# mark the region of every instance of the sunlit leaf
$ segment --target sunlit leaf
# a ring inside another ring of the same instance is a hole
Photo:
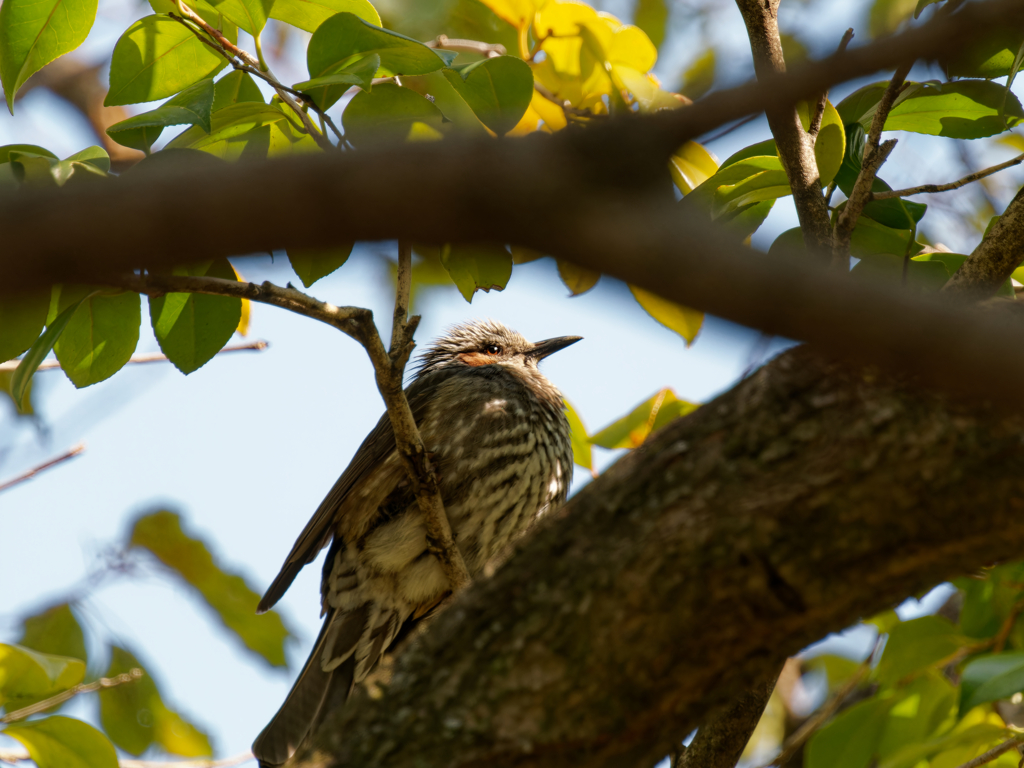
[[[212,755],[213,750],[207,735],[165,704],[160,694],[156,681],[135,656],[123,648],[111,646],[111,663],[105,674],[109,679],[137,668],[143,669],[145,674],[132,682],[115,687],[103,689],[99,692],[100,720],[104,730],[116,746],[133,755],[139,756],[155,743],[169,753],[185,757],[202,757]]]
[[[315,282],[337,270],[348,260],[354,244],[349,244],[345,246],[323,249],[288,249],[287,255],[292,267],[306,288],[311,287]]]
[[[485,136],[492,134],[448,78],[445,73],[451,73],[457,81],[462,79],[457,74],[448,70],[442,70],[424,75],[402,78],[403,86],[412,90],[431,101],[440,111],[448,128],[468,135]],[[442,138],[443,134],[433,128],[428,132],[418,127],[415,132],[408,136],[409,140],[422,140],[428,138]],[[417,121],[421,127],[427,124]]]
[[[293,86],[296,90],[309,91],[316,89],[322,89],[332,86],[357,86],[364,91],[370,91],[372,86],[372,80],[379,68],[380,59],[377,54],[370,54],[347,65],[328,75],[297,83]]]
[[[813,735],[807,744],[805,756],[805,768],[867,768],[880,740],[887,715],[892,702],[884,699],[872,698],[854,705],[842,712]]]
[[[211,130],[207,133],[197,126],[193,126],[176,137],[167,144],[167,149],[199,149],[219,156],[232,155],[225,151],[225,144],[236,138],[242,143],[242,148],[237,151],[244,152],[245,137],[250,136],[255,129],[265,128],[279,121],[287,119],[283,111],[275,105],[258,102],[239,102],[212,113]],[[269,147],[269,130],[267,130],[265,144],[262,148],[262,156],[266,157],[266,152]]]
[[[18,645],[46,654],[68,657],[87,662],[88,658],[82,629],[68,603],[59,603],[23,620],[22,638],[18,641]]]
[[[85,674],[85,661],[67,657],[42,653],[18,645],[0,644],[0,704],[6,707],[9,712],[43,699],[48,698],[81,682]]]
[[[207,46],[186,26],[164,15],[149,15],[134,23],[119,39],[113,51],[110,68],[110,89],[104,102],[105,106],[111,106],[153,101],[170,96],[199,81],[213,76],[227,65],[226,60]],[[232,42],[237,40],[237,31],[233,24],[223,24],[222,34]]]
[[[898,623],[891,630],[880,662],[874,673],[875,678],[884,685],[894,685],[903,678],[948,657],[968,642],[949,621],[937,616],[924,616],[919,618]]]
[[[44,719],[11,724],[6,727],[4,734],[20,742],[26,749],[38,768],[117,768],[118,762],[114,746],[101,732],[83,721],[62,716],[52,716]]]
[[[434,128],[440,128],[443,118],[441,111],[431,102],[414,91],[391,83],[384,83],[375,87],[369,92],[361,91],[354,96],[343,113],[343,122],[346,138],[357,146],[382,141],[396,141],[406,138],[413,123],[422,122]]]
[[[76,387],[81,388],[107,379],[123,367],[134,352],[138,343],[141,318],[141,297],[135,292],[122,292],[113,294],[93,293],[83,300],[69,320],[53,348],[64,373]]]
[[[574,463],[587,469],[592,469],[592,447],[584,423],[574,408],[568,400],[564,398],[565,412],[570,428],[571,439]]]
[[[655,294],[635,286],[630,286],[630,290],[634,297],[649,315],[666,327],[682,336],[688,346],[694,341],[702,326],[704,318],[704,313],[669,301]]]
[[[948,52],[939,62],[943,64],[948,77],[998,78],[1009,75],[1018,52],[1024,42],[1024,33],[1010,25],[1000,28],[993,28],[969,43],[949,47]]]
[[[932,669],[916,676],[907,684],[899,688],[899,699],[889,711],[878,747],[878,756],[880,760],[898,756],[909,745],[916,745],[924,742],[955,717],[958,690],[940,671]]]
[[[636,407],[628,414],[590,436],[590,443],[609,449],[635,448],[642,444],[652,432],[664,426],[673,420],[692,412],[698,408],[698,404],[679,399],[672,389],[664,388],[647,400]]]
[[[519,122],[530,103],[534,93],[534,79],[530,67],[520,59],[510,56],[499,56],[486,59],[458,70],[444,69],[444,75],[484,124],[500,136],[507,133]]]
[[[87,37],[95,19],[98,5],[97,0],[5,0],[0,6],[0,82],[5,93],[7,105],[12,114],[15,96],[31,75],[53,60],[76,49]]]
[[[208,0],[222,16],[253,36],[260,34],[269,18],[269,14],[274,4],[274,0]]]
[[[960,139],[975,139],[998,134],[1024,120],[1024,110],[1016,96],[1011,93],[1005,100],[1005,114],[1002,113],[1006,91],[1001,85],[985,80],[962,80],[953,83],[939,84],[918,83],[912,86],[902,93],[886,120],[885,130],[901,130]]]
[[[326,20],[337,13],[348,12],[375,26],[381,26],[381,20],[376,10],[368,0],[275,0],[270,13],[271,18],[277,19],[312,33]]]
[[[211,109],[211,113],[237,103],[250,102],[264,103],[264,97],[250,74],[244,71],[236,70],[224,76],[214,84],[214,94]]]
[[[670,158],[669,168],[674,182],[684,195],[688,194],[705,181],[716,174],[718,166],[713,156],[701,145],[693,141],[689,141],[674,152]]]
[[[272,611],[257,616],[256,609],[260,597],[241,576],[230,572],[219,565],[205,543],[182,530],[180,518],[175,512],[157,511],[138,518],[133,525],[129,540],[130,546],[143,548],[149,551],[196,592],[216,614],[225,627],[237,636],[246,647],[272,666],[285,666],[284,643],[290,635],[278,614]]]
[[[534,10],[534,0],[479,0],[501,19],[518,29],[527,26],[533,18]]]
[[[107,134],[120,144],[148,152],[165,127],[173,125],[196,125],[209,134],[211,127],[211,113],[214,97],[214,84],[212,79],[205,79],[184,90],[156,109],[132,117],[114,124],[107,129]],[[249,75],[237,71],[235,74]]]
[[[241,302],[240,298],[192,293],[169,293],[151,298],[149,302],[151,323],[160,348],[176,368],[186,375],[206,364],[229,340],[240,322]],[[236,280],[235,272],[226,258],[173,269],[170,274],[181,276],[204,276],[230,280]]]
[[[68,325],[72,317],[85,297],[82,297],[76,302],[62,310],[53,321],[48,322],[46,330],[33,344],[21,360],[12,378],[11,385],[11,396],[20,409],[25,409],[28,404],[26,398],[31,380],[42,361],[53,349],[55,344]]]
[[[476,290],[503,290],[511,276],[513,264],[511,254],[503,247],[491,244],[447,244],[441,250],[441,262],[467,302],[471,302]]]
[[[562,260],[556,260],[557,268],[562,281],[569,290],[572,296],[581,295],[594,287],[600,278],[600,273]]]

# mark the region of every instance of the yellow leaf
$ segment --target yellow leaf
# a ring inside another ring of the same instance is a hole
[[[588,435],[584,424],[576,411],[568,400],[563,398],[567,418],[570,428],[574,463],[587,469],[592,469],[592,450]]]
[[[240,336],[244,337],[248,335],[251,315],[251,304],[249,300],[243,298],[241,301],[241,308],[240,319],[236,331]],[[234,265],[231,266],[237,281],[242,282],[246,282]]]
[[[557,259],[557,266],[559,274],[563,282],[570,291],[572,296],[578,296],[588,291],[594,287],[600,278],[600,273]]]
[[[629,25],[621,25],[614,31],[610,40],[606,45],[607,60],[612,64],[619,64],[631,67],[642,73],[647,73],[655,64],[657,60],[657,50],[646,33],[637,26]]]
[[[689,194],[694,189],[717,172],[718,165],[714,157],[701,145],[693,141],[689,141],[677,150],[670,158],[670,171],[674,182],[683,194]]]
[[[416,121],[411,124],[409,132],[407,136],[407,140],[412,142],[423,141],[435,141],[443,138],[443,134],[425,123]]]
[[[479,0],[497,16],[517,29],[527,26],[533,18],[535,10],[533,0]]]
[[[693,342],[701,329],[705,313],[675,303],[637,287],[630,285],[630,290],[637,302],[658,322],[682,336],[688,346]]]
[[[845,132],[842,120],[832,103],[827,101],[823,114],[821,126],[815,144],[815,156],[818,167],[820,183],[825,187],[832,181],[842,164],[845,151]],[[804,130],[810,129],[811,111],[817,105],[807,101],[798,102],[797,108]]]
[[[545,97],[535,90],[532,97],[530,108],[543,120],[544,126],[553,132],[566,128],[567,122],[563,108]]]
[[[998,143],[1008,147],[1018,152],[1024,152],[1024,136],[1014,133],[1009,133],[1000,137],[996,141]]]

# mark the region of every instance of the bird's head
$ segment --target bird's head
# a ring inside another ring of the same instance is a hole
[[[530,342],[520,334],[493,320],[484,320],[460,324],[449,329],[446,334],[435,341],[420,357],[418,374],[422,374],[454,366],[476,367],[490,365],[497,365],[534,373],[540,360],[580,340],[579,336],[569,336],[553,338],[534,343]]]

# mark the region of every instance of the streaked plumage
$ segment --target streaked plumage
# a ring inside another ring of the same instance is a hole
[[[457,544],[473,576],[546,511],[563,503],[571,480],[573,463],[569,429],[560,393],[537,369],[538,360],[578,340],[569,336],[534,344],[498,323],[487,321],[456,326],[425,352],[407,396],[439,480],[441,493]],[[450,586],[436,558],[428,553],[422,516],[396,452],[393,431],[385,413],[298,538],[281,571],[260,603],[261,612],[278,602],[299,571],[330,543],[321,583],[323,627],[308,661],[280,710],[256,740],[252,748],[262,767],[283,764],[330,711],[345,702],[353,686],[369,673],[398,635],[426,616],[450,594]]]

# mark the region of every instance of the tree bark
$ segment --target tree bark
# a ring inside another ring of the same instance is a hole
[[[724,395],[661,431],[574,497],[555,520],[549,520],[495,576],[470,588],[400,657],[392,683],[378,699],[360,693],[320,731],[318,749],[301,757],[306,765],[387,766],[621,766],[652,765],[676,743],[807,644],[943,580],[997,560],[1019,557],[1024,549],[1024,418],[1002,417],[985,405],[922,394],[916,382],[827,361],[801,347],[785,354]]]

